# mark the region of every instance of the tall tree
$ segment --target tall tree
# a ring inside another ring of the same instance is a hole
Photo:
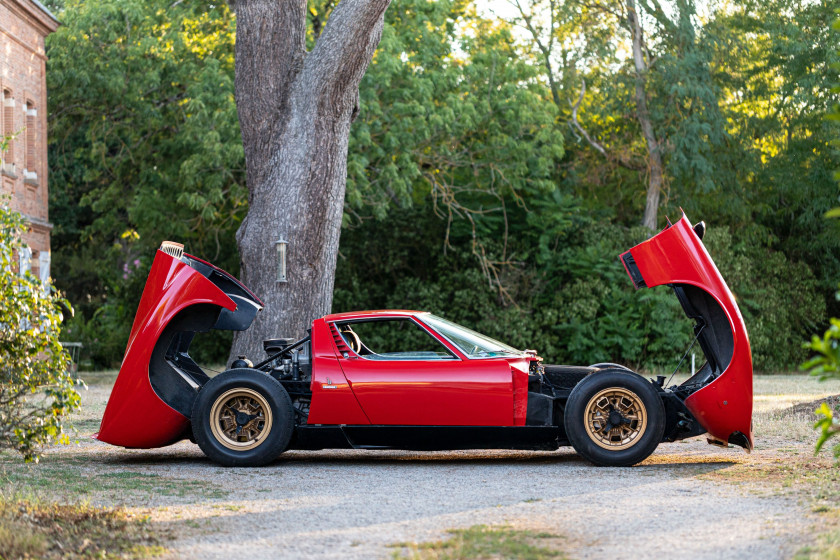
[[[667,193],[668,177],[690,175],[693,182],[712,183],[697,171],[709,175],[708,146],[720,144],[725,125],[717,108],[716,92],[712,85],[706,48],[696,34],[696,12],[693,0],[676,0],[666,14],[658,0],[511,0],[519,15],[514,20],[525,29],[545,71],[552,98],[560,113],[577,135],[613,165],[644,173],[646,195],[642,224],[655,230],[662,196]],[[607,75],[609,84],[621,94],[632,92],[632,117],[638,125],[636,135],[641,138],[644,154],[635,154],[615,142],[599,139],[580,123],[578,113],[586,93],[586,73],[595,73],[599,66]],[[620,83],[625,72],[631,75],[629,90],[623,90]],[[618,73],[609,66],[620,66]]]
[[[343,0],[334,7],[310,52],[306,50],[307,0],[239,0],[235,6],[237,18],[235,91],[246,162],[246,178],[249,194],[249,212],[237,233],[242,280],[264,299],[266,308],[250,330],[236,335],[231,355],[250,353],[267,337],[303,335],[313,318],[330,312],[345,194],[349,127],[358,110],[359,85],[381,37],[384,13],[391,0]],[[288,243],[288,283],[277,283],[275,243],[282,236]]]
[[[635,71],[634,75],[636,112],[636,117],[641,128],[647,150],[648,174],[648,183],[646,195],[646,203],[642,224],[648,228],[655,231],[657,225],[657,216],[661,194],[664,187],[664,173],[660,140],[654,129],[648,105],[647,78],[649,71],[649,62],[645,54],[647,50],[643,27],[634,0],[625,0],[625,16],[624,21],[631,35],[632,55]]]

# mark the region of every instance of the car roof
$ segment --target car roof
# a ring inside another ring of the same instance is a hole
[[[327,315],[322,318],[328,322],[344,320],[360,319],[382,317],[405,317],[414,316],[427,312],[411,310],[368,310],[366,311],[358,311],[338,313]]]

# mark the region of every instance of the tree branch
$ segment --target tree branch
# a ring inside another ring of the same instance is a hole
[[[577,115],[579,106],[585,96],[586,86],[585,80],[581,79],[582,84],[579,96],[575,103],[569,102],[572,110],[571,115],[572,123],[574,126],[592,147],[602,154],[603,156],[608,157],[606,150],[598,142],[594,140],[580,124]]]
[[[315,46],[304,63],[302,81],[310,91],[320,93],[319,98],[326,93],[330,99],[341,104],[348,101],[346,94],[357,89],[380,39],[384,23],[384,13],[392,0],[343,0],[334,7],[326,24]],[[336,107],[339,111],[344,107]]]
[[[643,9],[657,20],[668,32],[673,33],[677,31],[677,25],[668,18],[658,0],[638,0]]]
[[[569,102],[571,109],[571,124],[583,137],[587,142],[592,147],[609,160],[614,162],[621,166],[632,170],[639,171],[645,169],[645,166],[633,162],[624,157],[617,157],[607,152],[603,146],[591,137],[589,133],[583,128],[578,119],[578,109],[585,95],[586,87],[585,80],[582,79],[582,84],[579,96],[575,103]]]
[[[538,30],[533,26],[531,14],[527,14],[521,4],[520,0],[512,0],[513,5],[517,8],[525,25],[525,27],[531,35],[535,43],[543,56],[543,63],[546,68],[546,72],[553,100],[559,111],[561,104],[559,90],[551,63],[551,50],[553,43],[553,30],[550,36],[548,46],[544,45],[540,38]],[[551,20],[551,26],[554,26],[553,2],[549,8],[552,9]]]

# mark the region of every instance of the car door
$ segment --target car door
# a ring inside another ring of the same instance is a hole
[[[513,389],[511,368],[505,360],[497,359],[470,360],[458,354],[409,316],[331,323],[334,336],[338,334],[346,345],[339,349],[341,354],[339,361],[352,390],[370,421],[373,425],[452,426],[513,426]]]

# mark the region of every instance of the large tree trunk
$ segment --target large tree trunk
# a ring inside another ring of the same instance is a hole
[[[384,13],[391,0],[342,0],[334,9],[312,52],[305,51],[306,0],[238,0],[236,4],[237,24],[235,93],[245,154],[250,209],[236,235],[241,259],[241,278],[266,304],[251,329],[235,336],[231,356],[247,355],[256,361],[262,358],[262,341],[267,338],[303,336],[314,318],[330,312],[345,192],[347,152],[350,126],[358,106],[358,87],[381,37]],[[287,241],[287,283],[278,283],[275,242],[281,236]]]
[[[628,26],[632,36],[632,43],[635,72],[635,89],[636,113],[645,140],[648,153],[648,167],[649,179],[643,221],[643,225],[652,230],[657,230],[657,218],[660,196],[664,186],[664,173],[660,145],[655,134],[647,105],[646,82],[648,67],[643,54],[644,39],[642,26],[637,13],[634,0],[626,0]]]

